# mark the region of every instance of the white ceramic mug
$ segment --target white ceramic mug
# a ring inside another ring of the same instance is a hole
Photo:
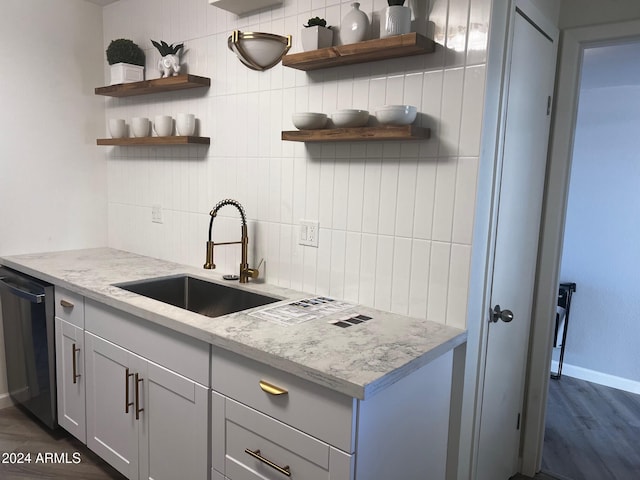
[[[149,136],[149,125],[150,123],[148,118],[144,117],[134,117],[131,121],[131,127],[132,133],[134,137],[144,137]]]
[[[159,115],[154,117],[154,130],[157,136],[162,137],[171,136],[173,129],[173,119],[171,116],[163,115]]]
[[[126,125],[124,119],[109,119],[108,126],[109,124],[109,130],[112,138],[121,138],[125,137],[126,133]]]
[[[176,128],[178,135],[185,136],[192,136],[195,132],[195,115],[187,113],[179,113],[176,118]]]

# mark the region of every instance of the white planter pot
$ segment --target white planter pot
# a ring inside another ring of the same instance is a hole
[[[411,30],[411,10],[409,7],[401,6],[390,6],[384,9],[384,13],[380,27],[380,38],[409,33]]]
[[[301,32],[301,38],[302,46],[304,51],[311,51],[332,46],[333,38],[333,30],[325,27],[317,26],[305,27]]]
[[[144,80],[144,67],[136,65],[124,63],[118,63],[110,66],[110,85],[136,82]]]

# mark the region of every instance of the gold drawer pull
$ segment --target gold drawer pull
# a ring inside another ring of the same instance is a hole
[[[76,343],[72,343],[72,368],[73,380],[73,384],[77,384],[77,379],[81,377],[81,375],[77,373],[77,358],[76,354],[80,352],[80,349],[76,347]]]
[[[261,389],[267,393],[271,394],[272,395],[284,395],[288,394],[288,392],[285,388],[278,387],[263,380],[260,380],[259,384]]]
[[[60,305],[64,308],[73,308],[74,306],[74,304],[73,303],[68,301],[69,300],[61,299],[60,301]]]
[[[245,452],[258,460],[262,462],[281,473],[291,478],[291,473],[289,465],[282,467],[269,460],[262,456],[259,449],[254,451],[247,448]]]

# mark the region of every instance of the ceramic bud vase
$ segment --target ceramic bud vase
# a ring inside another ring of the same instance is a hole
[[[340,39],[342,44],[348,44],[355,43],[366,40],[370,23],[367,14],[359,10],[360,3],[355,2],[351,4],[352,10],[347,13],[341,22],[340,33]]]
[[[381,23],[380,34],[380,38],[409,33],[411,29],[411,10],[409,7],[401,6],[390,6],[384,9],[384,15]]]

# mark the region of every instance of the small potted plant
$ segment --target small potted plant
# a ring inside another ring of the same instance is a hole
[[[130,83],[144,80],[144,75],[145,55],[141,48],[131,40],[125,39],[116,39],[111,42],[106,50],[107,60],[110,66],[111,78],[111,85],[123,83]]]
[[[171,75],[178,75],[180,71],[180,66],[178,52],[183,48],[184,44],[170,45],[163,41],[159,43],[155,41],[151,40],[152,43],[160,53],[161,58],[158,62],[158,68],[161,73],[161,77],[167,77]]]
[[[331,47],[333,40],[333,31],[329,25],[328,27],[325,19],[319,17],[315,17],[308,20],[307,24],[303,25],[305,27],[301,32],[301,40],[304,51],[316,50],[322,48]]]
[[[388,7],[384,9],[383,17],[381,21],[380,32],[380,37],[383,38],[390,36],[408,33],[411,31],[411,9],[404,6],[405,0],[387,0],[388,3]]]

